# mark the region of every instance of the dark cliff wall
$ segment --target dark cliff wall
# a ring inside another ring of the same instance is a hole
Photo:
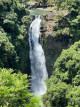
[[[62,50],[68,47],[68,42],[67,44],[66,38],[62,40],[61,40],[55,35],[57,34],[53,32],[53,29],[56,24],[54,19],[61,13],[59,12],[54,12],[56,13],[52,13],[48,15],[45,15],[41,16],[42,21],[41,26],[41,43],[43,47],[46,59],[46,65],[49,77],[50,77],[54,69],[54,67],[53,66],[56,60],[59,56],[61,54]]]

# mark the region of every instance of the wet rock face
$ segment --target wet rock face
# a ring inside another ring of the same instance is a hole
[[[43,42],[43,46],[46,59],[46,64],[49,77],[50,77],[54,69],[54,67],[53,67],[56,60],[59,56],[61,53],[63,48],[64,49],[65,48],[65,44],[59,41],[55,40],[55,38],[51,36],[46,37],[48,38],[43,38],[46,39],[46,42]]]
[[[53,71],[54,71],[54,67],[53,66],[57,58],[58,58],[62,51],[63,48],[64,50],[67,46],[64,41],[59,40],[56,36],[56,33],[53,32],[53,28],[56,24],[54,18],[57,17],[58,13],[59,14],[59,12],[55,14],[50,13],[53,15],[43,16],[41,16],[42,20],[41,27],[41,36],[40,43],[42,44],[44,51],[46,59],[46,65],[49,77],[50,77]]]
[[[47,27],[45,26],[45,22],[43,20],[41,23],[40,32],[43,33],[47,31]]]
[[[38,2],[33,2],[35,1],[32,2],[31,0],[29,3],[28,1],[28,5],[29,7],[27,8],[32,9],[38,7]]]

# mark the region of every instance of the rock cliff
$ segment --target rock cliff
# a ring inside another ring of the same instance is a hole
[[[65,41],[66,40],[59,40],[56,35],[56,32],[53,31],[53,29],[56,24],[55,20],[56,18],[60,13],[61,12],[51,12],[51,13],[47,15],[43,15],[41,16],[42,20],[41,27],[41,43],[43,47],[46,59],[46,65],[49,77],[50,77],[54,69],[53,64],[54,66],[54,63],[61,53],[63,49],[67,48],[67,44],[68,45]],[[65,14],[64,15],[68,14],[64,12]]]

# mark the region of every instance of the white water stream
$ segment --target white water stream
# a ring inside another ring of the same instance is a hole
[[[48,77],[48,76],[45,63],[45,59],[44,52],[40,43],[39,42],[40,29],[40,25],[41,21],[40,16],[35,16],[35,20],[31,23],[29,30],[29,38],[30,52],[31,69],[31,78],[32,76],[31,81],[31,89],[34,94],[39,96],[43,95],[46,91],[47,87],[46,86],[45,81]]]

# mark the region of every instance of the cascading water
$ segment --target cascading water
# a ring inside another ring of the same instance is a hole
[[[37,95],[41,96],[42,95],[46,92],[47,87],[46,86],[45,81],[48,77],[48,76],[45,63],[45,59],[44,52],[41,45],[40,45],[39,41],[40,29],[40,25],[41,21],[40,16],[35,16],[35,20],[31,23],[29,30],[29,38],[30,52],[31,69],[31,78],[32,76],[31,83],[31,89],[34,94]]]

